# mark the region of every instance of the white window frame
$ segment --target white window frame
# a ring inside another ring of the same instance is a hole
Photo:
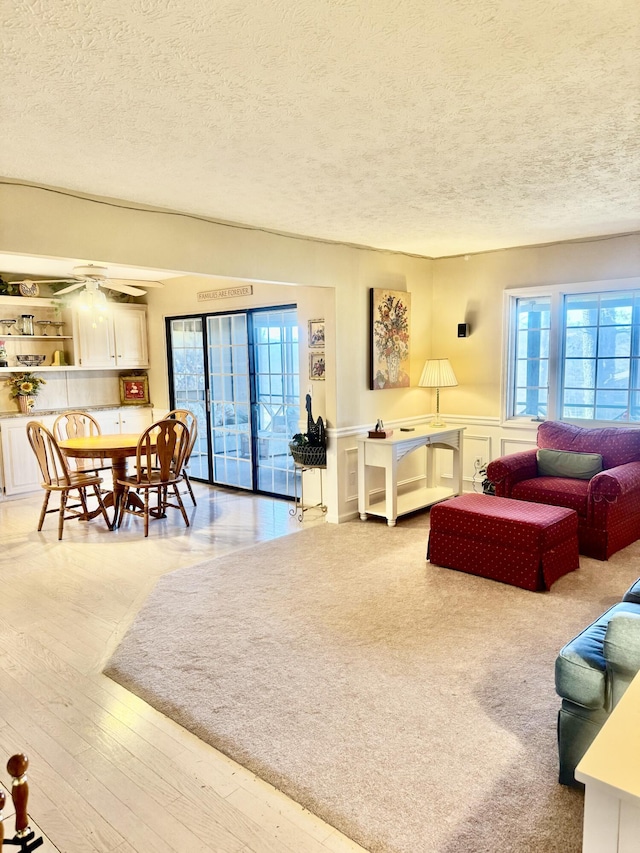
[[[503,426],[525,427],[529,428],[543,420],[560,420],[562,383],[561,371],[563,362],[563,305],[565,296],[583,293],[600,293],[640,289],[640,276],[630,278],[614,279],[512,288],[507,288],[504,292],[503,317],[503,349],[501,387],[501,420]],[[513,358],[515,345],[515,311],[518,298],[550,297],[549,362],[548,366],[549,392],[547,417],[542,419],[525,416],[514,416],[510,414],[513,408],[515,358]],[[581,425],[586,424],[627,427],[636,425],[628,422],[621,424],[611,421],[601,421],[578,419],[562,419],[566,422]]]

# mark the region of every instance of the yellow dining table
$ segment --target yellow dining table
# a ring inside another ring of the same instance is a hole
[[[113,490],[103,497],[105,505],[114,507],[114,520],[113,527],[117,526],[118,512],[124,489],[118,482],[127,476],[127,461],[129,457],[135,457],[140,436],[138,433],[128,434],[118,433],[87,436],[63,440],[58,442],[61,452],[68,457],[87,459],[110,459],[112,463]],[[141,508],[144,504],[135,492],[129,491],[128,504],[132,504],[137,508]],[[99,509],[87,516],[91,518],[100,512]]]

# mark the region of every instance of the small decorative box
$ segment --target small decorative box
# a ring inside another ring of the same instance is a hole
[[[383,439],[391,437],[393,434],[393,429],[386,429],[382,430],[371,430],[367,433],[369,438]]]

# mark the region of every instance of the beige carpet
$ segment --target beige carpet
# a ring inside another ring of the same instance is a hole
[[[639,573],[640,545],[633,545],[604,564],[581,557],[581,568],[558,581],[549,593],[533,593],[425,563],[426,523],[425,515],[391,528],[374,521],[315,527],[162,577],[110,663],[107,674],[204,739],[268,781],[374,853],[577,853],[581,848],[582,794],[557,785],[555,725],[559,701],[554,692],[553,672],[556,653],[567,640],[619,598]]]

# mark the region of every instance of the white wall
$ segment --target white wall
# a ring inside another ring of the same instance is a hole
[[[314,402],[314,414],[324,414],[331,430],[326,495],[332,522],[356,515],[355,473],[355,435],[381,417],[386,423],[425,416],[435,406],[430,392],[420,389],[368,391],[369,288],[387,287],[412,293],[412,383],[416,383],[426,357],[450,357],[460,386],[441,391],[441,408],[450,421],[465,425],[466,476],[470,485],[469,461],[480,452],[490,458],[530,440],[536,429],[515,433],[500,424],[500,390],[503,292],[507,287],[628,277],[640,274],[640,235],[501,251],[436,261],[217,224],[170,212],[126,209],[127,202],[106,203],[101,199],[72,198],[39,188],[4,185],[0,187],[0,251],[72,258],[196,274],[181,278],[149,296],[152,367],[150,375],[153,403],[160,408],[168,406],[163,316],[194,311],[197,290],[224,286],[228,281],[249,280],[255,283],[254,304],[298,302],[303,330],[309,317],[326,316],[327,324],[327,379],[324,385],[324,411]],[[470,322],[471,337],[457,339],[457,323]],[[301,369],[306,369],[306,353],[302,352]],[[230,301],[224,307],[244,307]]]
[[[463,257],[435,260],[433,276],[433,310],[432,343],[434,355],[441,353],[450,357],[460,385],[443,393],[443,408],[448,412],[464,415],[499,417],[503,327],[502,322],[503,295],[506,288],[611,279],[623,279],[640,274],[640,234],[630,236],[599,239],[584,242],[557,244],[544,247],[520,248],[469,256],[468,262]],[[454,339],[457,322],[470,322],[471,336],[465,339]]]
[[[161,290],[150,290],[147,297],[149,328],[153,330],[150,340],[150,393],[155,406],[169,407],[169,397],[165,327],[165,318],[193,314],[232,312],[249,308],[296,304],[300,330],[300,388],[303,401],[308,388],[312,392],[314,416],[321,415],[335,423],[335,337],[331,336],[325,349],[326,360],[330,366],[330,381],[308,381],[308,358],[307,339],[308,323],[310,319],[324,318],[332,331],[335,324],[335,293],[333,289],[301,286],[296,287],[281,285],[254,283],[251,295],[204,301],[198,301],[198,293],[233,287],[239,282],[227,279],[187,276],[171,281],[171,285]],[[303,423],[306,424],[306,413],[302,406]],[[332,393],[325,394],[328,386]]]
[[[154,406],[167,407],[166,362],[157,358],[164,350],[164,314],[192,312],[198,289],[207,290],[231,280],[253,281],[257,304],[266,304],[273,298],[276,303],[299,301],[302,320],[324,315],[327,320],[327,378],[324,384],[324,412],[314,403],[314,415],[324,414],[330,430],[357,429],[363,424],[373,424],[379,416],[385,420],[417,416],[430,407],[430,394],[422,390],[368,391],[368,364],[369,288],[388,287],[412,292],[412,333],[414,346],[410,372],[415,382],[430,348],[431,260],[227,226],[169,212],[129,209],[126,202],[71,197],[41,188],[8,184],[0,186],[0,251],[20,254],[62,257],[197,274],[169,282],[162,294],[149,292],[151,358],[150,383]],[[330,433],[326,495],[330,520],[337,520],[348,511],[340,481],[344,467],[337,433]]]

